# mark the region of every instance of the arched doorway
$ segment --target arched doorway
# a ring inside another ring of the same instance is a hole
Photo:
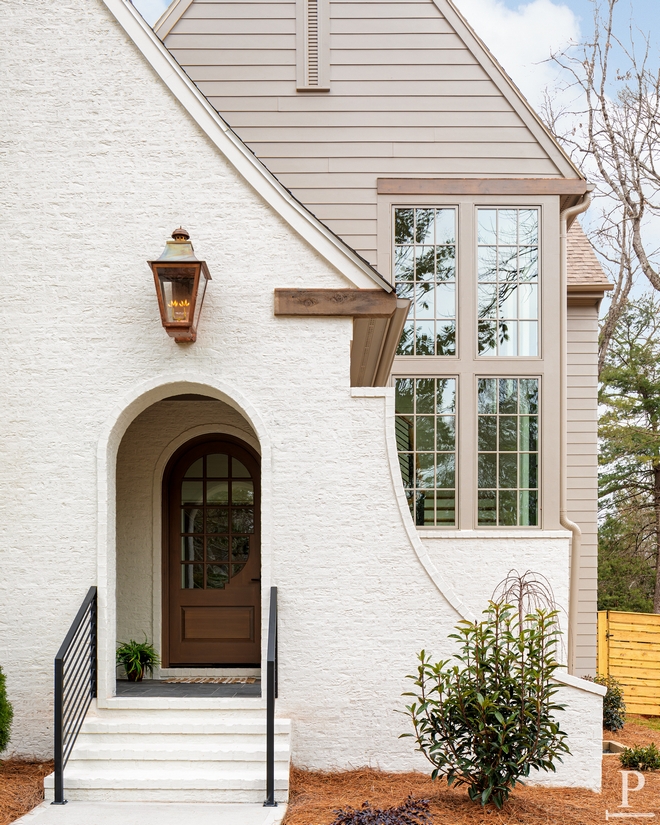
[[[260,666],[260,458],[249,445],[235,437],[216,435],[197,438],[180,448],[171,459],[165,472],[163,492],[163,664],[170,667]]]

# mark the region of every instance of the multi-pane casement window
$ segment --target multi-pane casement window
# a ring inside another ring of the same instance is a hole
[[[530,378],[480,378],[478,382],[478,525],[538,526],[539,460],[539,380]]]
[[[456,208],[395,208],[394,272],[397,296],[411,299],[411,307],[397,353],[398,355],[451,356],[456,354]]]
[[[456,378],[396,378],[395,383],[396,436],[399,462],[408,504],[415,524],[422,526],[456,526]]]
[[[478,284],[478,351],[481,356],[537,356],[539,352],[539,279],[538,256],[539,213],[537,209],[523,208],[478,208],[477,213]]]

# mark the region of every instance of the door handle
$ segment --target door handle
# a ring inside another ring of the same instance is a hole
[[[261,582],[261,577],[257,578],[252,578],[251,581],[254,582]]]

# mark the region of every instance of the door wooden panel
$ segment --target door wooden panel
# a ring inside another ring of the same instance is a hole
[[[237,641],[254,642],[254,607],[250,606],[223,607],[215,606],[189,606],[182,608],[182,636],[185,641],[204,640],[223,641]]]
[[[172,666],[260,665],[260,468],[258,456],[244,443],[232,438],[218,436],[193,442],[173,457],[164,492],[166,507],[164,574],[166,578],[164,611],[166,663]]]

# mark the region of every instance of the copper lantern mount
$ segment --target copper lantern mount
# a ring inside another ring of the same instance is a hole
[[[212,279],[206,263],[195,256],[189,233],[182,226],[172,231],[172,239],[168,240],[161,256],[156,260],[148,261],[154,277],[162,324],[168,334],[178,343],[190,343],[196,340],[198,323],[203,303],[207,282]]]

